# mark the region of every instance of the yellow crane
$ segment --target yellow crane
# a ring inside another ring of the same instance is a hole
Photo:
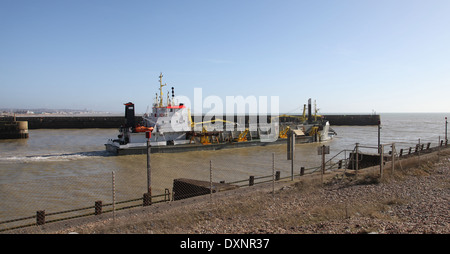
[[[243,132],[239,134],[238,138],[235,138],[234,141],[237,142],[243,142],[247,141],[247,135],[249,131],[249,130],[247,127],[244,132],[243,130]]]
[[[200,143],[204,145],[209,145],[213,143],[214,142],[219,143],[219,140],[217,136],[218,134],[218,132],[208,132],[206,127],[204,126],[203,125],[202,130],[200,133],[193,133],[193,134],[190,139],[189,143],[190,145],[192,141],[193,142],[195,143],[196,137],[200,137]]]
[[[306,110],[307,106],[305,103],[303,109],[303,113],[301,116],[297,115],[290,115],[284,114],[273,117],[272,118],[272,119],[282,117],[299,118],[300,118],[300,121],[304,122],[308,120],[308,116],[306,114]],[[315,108],[317,107],[315,105],[314,113],[311,117],[311,118],[314,117],[314,121],[317,121],[317,118],[321,118],[322,116],[323,115],[318,115],[319,109]]]
[[[202,134],[200,138],[200,142],[204,145],[212,144],[211,143],[209,137],[207,134],[207,131],[206,127],[203,127],[202,130]]]
[[[198,122],[196,123],[192,121],[192,118],[190,109],[188,109],[188,117],[191,121],[191,128],[194,128],[195,126],[196,125],[206,123],[215,123],[216,121],[221,122],[227,123],[231,123],[236,125],[237,123],[224,120],[220,119],[217,119],[208,121]]]
[[[305,121],[306,117],[305,119],[305,116],[299,116],[291,115],[284,114],[280,115],[277,116],[271,118],[273,119],[276,118],[284,117],[299,118],[300,118],[301,121]]]
[[[279,138],[283,138],[283,139],[288,137],[288,133],[290,129],[290,128],[288,125],[284,130],[280,131],[279,136]]]
[[[229,123],[236,124],[236,123],[220,119],[216,119],[214,120],[207,121],[201,122],[196,122],[198,123],[192,122],[191,124],[192,129],[195,125],[207,123],[211,123],[220,122]]]
[[[319,128],[318,126],[314,126],[310,129],[309,136],[313,136],[319,133]]]

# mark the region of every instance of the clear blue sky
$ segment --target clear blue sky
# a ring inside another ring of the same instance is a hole
[[[123,112],[123,102],[134,101],[138,112],[144,112],[151,103],[158,88],[158,76],[161,71],[168,86],[174,86],[177,95],[193,96],[194,87],[202,88],[203,96],[280,96],[280,112],[299,113],[309,97],[316,101],[322,113],[419,112],[450,112],[450,1],[446,0],[292,0],[186,1],[90,0],[0,0],[0,108],[63,108]]]

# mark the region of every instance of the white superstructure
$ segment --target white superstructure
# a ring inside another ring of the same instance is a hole
[[[134,104],[130,103],[126,103],[126,115],[130,110],[129,117],[127,119],[127,126],[120,128],[120,133],[118,136],[119,139],[113,140],[109,140],[108,144],[122,148],[140,146],[146,146],[148,140],[150,137],[150,146],[161,146],[182,144],[186,144],[190,142],[187,138],[187,133],[191,131],[191,119],[189,109],[181,103],[177,105],[174,104],[174,89],[172,86],[172,99],[167,98],[167,101],[164,105],[163,98],[162,87],[167,85],[162,83],[162,73],[160,76],[160,97],[157,96],[153,104],[151,113],[144,114],[142,124],[134,125]]]

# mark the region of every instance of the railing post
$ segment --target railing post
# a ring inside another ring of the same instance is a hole
[[[100,201],[95,201],[95,210],[94,214],[97,215],[103,214],[102,213],[102,201],[98,200]]]
[[[113,209],[112,212],[113,217],[113,221],[115,221],[115,173],[116,172],[112,171],[112,205]]]
[[[45,224],[45,210],[41,210],[36,212],[36,223],[37,225],[41,225]]]
[[[272,196],[274,199],[275,185],[275,162],[274,164],[275,158],[275,153],[272,153]]]
[[[150,193],[144,193],[143,196],[143,206],[148,206],[152,204],[152,198]]]
[[[249,179],[249,186],[253,186],[254,184],[254,176],[250,176]]]
[[[356,143],[356,148],[355,146],[356,152],[356,169],[355,173],[357,173],[359,169],[359,143]]]
[[[166,188],[165,190],[164,201],[170,201],[170,190]]]
[[[420,139],[419,137],[418,142],[419,142],[417,148],[418,146],[418,154],[419,168],[421,166],[420,155],[420,150],[421,152],[420,146],[421,148]]]
[[[147,194],[148,192],[151,197],[152,190],[151,189],[151,153],[150,140],[150,136],[151,136],[150,132],[146,132],[147,142],[147,146],[146,144],[147,150]]]
[[[395,143],[392,143],[391,161],[392,163],[391,168],[392,172],[391,172],[393,175],[395,168]]]
[[[210,160],[210,182],[209,180],[210,184],[210,202],[212,199],[213,190],[212,179],[212,160]]]
[[[445,117],[445,145],[446,147],[448,142],[447,131],[447,126],[448,124],[447,117]]]
[[[383,156],[384,150],[384,146],[382,145],[380,145],[380,178],[383,177],[383,163],[384,163],[383,159],[385,158],[383,158],[384,154]]]
[[[441,148],[440,146],[440,142],[441,140],[439,135],[438,142],[438,148],[437,146],[438,150],[437,155],[437,159],[439,162],[439,156]]]

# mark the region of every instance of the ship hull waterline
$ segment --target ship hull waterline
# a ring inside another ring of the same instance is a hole
[[[240,142],[217,143],[207,144],[204,145],[199,143],[193,144],[168,145],[162,146],[150,146],[150,153],[173,153],[195,151],[220,150],[223,149],[229,149],[249,147],[256,146],[263,146],[283,144],[287,143],[287,139],[279,139],[275,141],[271,142],[266,142],[259,140],[255,139],[255,140]],[[147,146],[145,145],[137,146],[121,147],[114,144],[107,143],[105,144],[106,150],[114,155],[124,155],[143,154],[147,154]],[[313,143],[313,137],[309,136],[303,136],[301,137],[296,137],[296,144],[309,143]]]

